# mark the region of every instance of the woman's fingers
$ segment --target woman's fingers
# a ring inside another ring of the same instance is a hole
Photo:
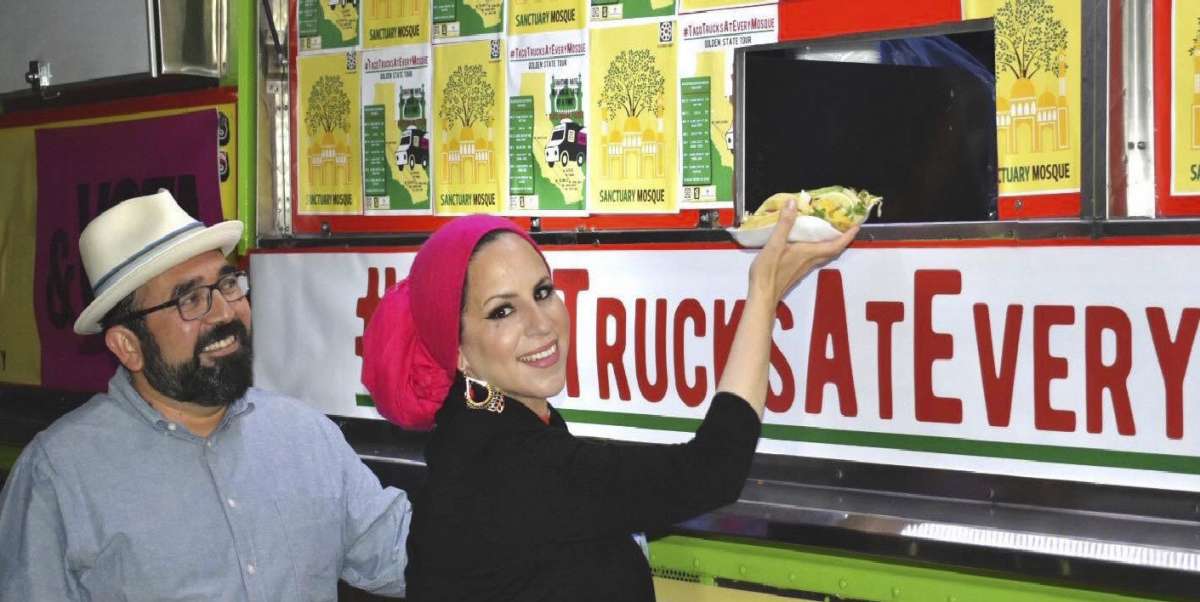
[[[838,256],[856,237],[860,229],[857,225],[843,233],[837,238],[832,240],[816,243],[816,247],[811,251],[814,256],[831,259]]]
[[[779,291],[781,296],[801,279],[813,270],[840,255],[844,250],[855,238],[860,228],[855,226],[843,233],[837,238],[832,240],[813,243],[793,243],[788,246],[784,257],[780,262],[780,267],[786,269],[786,281],[781,282],[782,286]]]
[[[787,238],[796,219],[796,203],[794,199],[789,198],[784,205],[780,213],[780,217],[767,243],[764,248],[764,252],[769,249],[775,252],[778,252],[787,245]]]
[[[851,228],[835,239],[829,241],[808,243],[788,243],[787,238],[797,217],[795,201],[789,200],[780,213],[780,218],[768,241],[755,259],[751,267],[751,281],[764,285],[779,299],[802,278],[814,269],[839,255],[855,238],[859,230],[857,226]]]

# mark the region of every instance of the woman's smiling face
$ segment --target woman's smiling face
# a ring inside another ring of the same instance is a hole
[[[458,369],[468,376],[488,382],[510,396],[525,402],[543,401],[559,393],[565,385],[565,367],[569,341],[569,317],[564,303],[555,290],[548,268],[539,253],[524,239],[514,233],[502,233],[478,247],[468,266],[461,321]]]

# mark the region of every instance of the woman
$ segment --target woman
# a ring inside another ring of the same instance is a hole
[[[786,235],[795,219],[795,207],[789,204],[771,238],[751,265],[748,295],[723,374],[706,417],[692,441],[682,445],[628,446],[576,440],[547,400],[563,390],[570,321],[542,254],[530,237],[507,220],[484,216],[460,217],[440,229],[419,249],[408,278],[386,294],[365,333],[363,380],[384,417],[407,428],[434,429],[427,445],[428,482],[416,499],[409,541],[408,596],[416,601],[531,600],[654,600],[648,562],[630,534],[684,520],[736,500],[747,475],[757,440],[765,400],[770,339],[776,305],[787,290],[812,269],[839,254],[857,231],[825,244],[787,244]]]

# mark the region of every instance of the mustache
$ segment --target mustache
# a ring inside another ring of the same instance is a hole
[[[194,356],[199,356],[203,349],[211,344],[231,336],[234,336],[239,345],[244,348],[249,338],[249,334],[244,324],[237,319],[215,327],[207,333],[198,337],[194,351]]]

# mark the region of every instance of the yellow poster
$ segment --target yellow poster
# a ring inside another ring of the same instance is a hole
[[[37,175],[35,130],[79,126],[165,116],[210,109],[218,110],[218,162],[222,213],[226,219],[237,219],[236,174],[236,105],[230,104],[200,106],[42,124],[32,126],[0,129],[0,197],[7,200],[0,203],[0,307],[5,308],[0,313],[0,383],[41,385],[41,349],[34,306],[34,274],[37,222]]]
[[[676,23],[673,18],[639,25],[594,27],[590,31],[591,56],[589,66],[592,89],[587,112],[588,130],[592,135],[591,181],[588,187],[588,211],[599,213],[672,213],[678,210],[676,196],[678,177],[676,156],[679,101],[676,68]]]
[[[1186,0],[1174,0],[1173,4],[1172,79],[1172,164],[1171,195],[1200,195],[1200,3]]]
[[[296,4],[299,45],[300,52],[305,52],[355,47],[359,41],[359,3],[363,0],[298,0]]]
[[[298,192],[300,214],[362,214],[360,172],[360,85],[357,53],[353,51],[299,57],[297,132]]]
[[[995,17],[996,93],[999,192],[1002,197],[1021,194],[1077,192],[1080,188],[1081,34],[1081,3],[1077,0],[964,0],[964,18]]]
[[[0,307],[4,308],[0,313],[0,382],[18,384],[39,385],[41,381],[41,351],[35,315],[33,290],[37,224],[37,179],[34,127],[0,129],[0,196],[5,199],[0,205]]]
[[[428,214],[432,212],[430,178],[432,168],[431,155],[433,138],[429,118],[428,93],[432,85],[431,48],[430,44],[415,44],[364,52],[362,63],[362,85],[363,185],[365,213],[371,215]]]
[[[361,0],[363,8],[363,47],[368,48],[378,48],[405,44],[426,43],[430,41],[430,2],[426,0]]]
[[[238,219],[237,210],[237,185],[238,179],[237,162],[236,104],[227,104],[215,106],[218,112],[218,165],[219,187],[221,197],[222,211],[226,219]]]
[[[578,30],[515,37],[509,38],[508,87],[508,147],[509,151],[508,214],[583,215],[588,165],[588,132],[584,116],[587,91],[584,85],[587,66],[586,31]]]
[[[456,38],[477,38],[482,35],[502,34],[504,24],[504,0],[432,0],[432,15],[434,39],[439,42],[452,41]]]
[[[587,6],[587,0],[510,0],[509,12],[508,35],[514,36],[557,31],[584,29]]]
[[[478,213],[499,213],[503,205],[507,178],[505,76],[503,40],[485,40],[473,42],[441,45],[434,47],[434,139],[435,213],[443,215]]]
[[[736,47],[777,42],[778,25],[777,4],[681,15],[678,22],[681,36],[679,57],[681,138],[681,187],[679,201],[681,208],[729,208],[733,207],[734,99],[733,58]]]

